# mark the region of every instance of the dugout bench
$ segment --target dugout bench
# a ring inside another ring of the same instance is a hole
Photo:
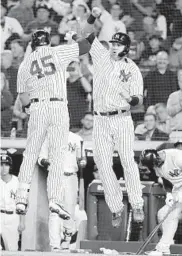
[[[136,252],[142,243],[157,224],[157,213],[160,208],[165,204],[165,192],[163,188],[159,185],[153,182],[142,182],[143,195],[144,201],[144,206],[145,218],[144,222],[143,227],[137,224],[132,221],[132,225],[130,237],[130,241],[126,241],[127,230],[128,224],[128,219],[130,206],[128,202],[128,198],[124,180],[119,181],[122,188],[123,194],[124,209],[123,214],[123,220],[120,228],[116,229],[112,227],[111,222],[112,215],[105,201],[104,196],[104,192],[103,187],[101,181],[95,180],[88,186],[87,197],[87,211],[88,221],[87,236],[87,240],[81,241],[80,245],[82,249],[92,249],[96,251],[102,247],[111,249],[115,249],[119,251],[132,252]],[[182,253],[182,223],[180,223],[178,229],[176,236],[176,244],[172,248],[172,253]],[[146,249],[149,250],[154,247],[159,240],[161,233],[160,231],[152,238],[151,243]]]

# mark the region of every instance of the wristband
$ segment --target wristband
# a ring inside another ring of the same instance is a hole
[[[91,13],[87,20],[88,24],[94,24],[94,23],[96,19],[96,17],[94,17]]]
[[[132,100],[128,103],[132,106],[136,106],[139,102],[139,98],[136,96],[131,96]]]

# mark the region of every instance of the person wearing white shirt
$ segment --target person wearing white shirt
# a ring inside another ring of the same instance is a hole
[[[77,203],[78,185],[78,180],[77,173],[80,165],[83,169],[86,165],[86,160],[84,147],[81,155],[81,143],[82,139],[79,135],[69,132],[67,153],[65,154],[64,167],[64,179],[63,183],[64,189],[64,195],[65,209],[69,212],[71,216],[70,220],[66,220],[63,222],[56,213],[50,212],[49,219],[49,237],[50,241],[51,251],[58,252],[62,249],[69,249],[70,244],[72,235],[75,231],[75,208]],[[49,141],[47,137],[46,138],[41,149],[38,160],[38,164],[44,167],[49,170]],[[64,237],[60,248],[61,236],[62,232]]]
[[[9,156],[4,152],[2,153],[1,154],[1,168],[0,191],[0,209],[1,213],[0,224],[0,233],[4,242],[5,250],[12,251],[16,251],[18,250],[18,246],[19,234],[20,233],[25,229],[25,223],[24,216],[18,216],[15,211],[16,207],[15,199],[18,186],[18,178],[15,176],[10,174],[10,170],[12,166],[12,160],[10,156]],[[0,249],[2,249],[1,246]]]
[[[21,38],[24,34],[23,29],[19,22],[14,18],[9,17],[5,16],[7,11],[7,5],[5,3],[1,2],[1,32],[0,30],[1,38],[1,50],[3,50],[5,46],[5,44],[8,38],[14,33],[18,34]]]

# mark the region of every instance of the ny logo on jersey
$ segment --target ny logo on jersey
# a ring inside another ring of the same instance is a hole
[[[179,176],[181,172],[180,169],[174,169],[174,170],[169,172],[169,175],[172,177],[178,177]]]
[[[126,70],[120,70],[120,74],[119,78],[122,79],[122,82],[128,82],[128,81],[131,76],[131,72],[128,73],[128,74],[124,71]]]
[[[72,144],[71,141],[68,145],[68,151],[73,152],[76,150],[76,144]]]
[[[15,193],[12,189],[10,192],[10,198],[15,199],[16,197],[16,191]]]

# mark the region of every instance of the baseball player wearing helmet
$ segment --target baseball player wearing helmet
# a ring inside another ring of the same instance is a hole
[[[86,160],[84,147],[81,155],[81,143],[82,139],[79,135],[69,132],[67,149],[64,160],[63,189],[64,187],[64,204],[66,211],[70,212],[71,218],[63,222],[54,212],[50,212],[49,219],[49,234],[50,244],[52,251],[58,251],[60,250],[61,233],[63,233],[63,241],[61,247],[61,249],[69,249],[71,238],[74,231],[75,208],[77,203],[78,187],[78,179],[77,175],[79,165],[83,168],[86,166]],[[39,165],[46,167],[50,172],[49,161],[50,142],[47,136],[41,148],[40,154],[38,160]],[[83,158],[80,156],[83,155]],[[62,225],[63,229],[61,230]]]
[[[0,234],[3,240],[5,248],[5,250],[10,251],[18,251],[18,247],[19,233],[21,233],[25,228],[25,223],[24,216],[18,216],[16,213],[16,206],[15,199],[18,186],[18,178],[10,173],[11,172],[12,164],[12,158],[8,155],[6,151],[1,151],[0,158],[1,156],[1,168],[0,191],[0,209],[1,213],[0,224]],[[0,248],[1,250],[1,246],[0,244]]]
[[[111,45],[109,52],[92,33],[89,37],[90,43],[92,44],[90,52],[92,58],[94,70],[93,77],[93,91],[94,113],[94,126],[93,130],[94,152],[94,159],[99,171],[100,178],[103,184],[106,201],[112,213],[112,223],[114,227],[118,227],[122,221],[123,201],[123,194],[120,185],[112,168],[113,162],[113,151],[116,146],[120,157],[121,163],[124,168],[126,186],[130,202],[132,206],[134,220],[138,222],[142,222],[144,218],[142,192],[137,164],[135,163],[133,150],[134,142],[134,130],[130,110],[131,106],[135,106],[142,102],[143,88],[143,79],[140,70],[132,60],[126,57],[129,51],[131,41],[127,34],[117,32],[110,41]],[[92,14],[99,11],[93,7],[92,13],[88,19],[88,23],[92,24],[95,19]]]
[[[20,184],[17,193],[17,214],[25,214],[27,209],[28,201],[28,195],[34,170],[40,151],[42,145],[47,134],[49,141],[49,156],[50,164],[49,173],[47,181],[47,186],[50,211],[57,212],[60,217],[66,219],[70,218],[70,214],[65,210],[62,204],[63,198],[62,192],[63,166],[63,162],[65,151],[67,146],[69,129],[69,118],[67,106],[66,79],[66,69],[69,63],[80,55],[87,53],[90,49],[90,45],[87,39],[83,39],[76,43],[69,45],[63,45],[55,47],[50,47],[50,37],[49,33],[43,30],[37,30],[32,36],[31,47],[33,51],[27,56],[21,64],[18,73],[17,84],[17,88],[22,104],[25,108],[29,107],[30,117],[28,127],[28,135],[26,148],[23,155],[23,161],[20,168],[19,179]]]
[[[179,219],[181,218],[182,206],[182,154],[181,150],[177,149],[168,149],[157,152],[156,150],[151,149],[147,149],[142,152],[140,159],[140,165],[148,168],[151,170],[155,170],[156,175],[164,179],[164,186],[165,188],[166,181],[172,184],[172,192],[167,192],[166,197],[166,202],[165,206],[161,208],[158,212],[158,220],[161,221],[166,215],[175,202],[177,207],[171,212],[162,225],[162,236],[154,251],[150,252],[149,255],[153,256],[161,256],[164,254],[170,254],[170,246],[174,243],[173,239],[178,226]]]

